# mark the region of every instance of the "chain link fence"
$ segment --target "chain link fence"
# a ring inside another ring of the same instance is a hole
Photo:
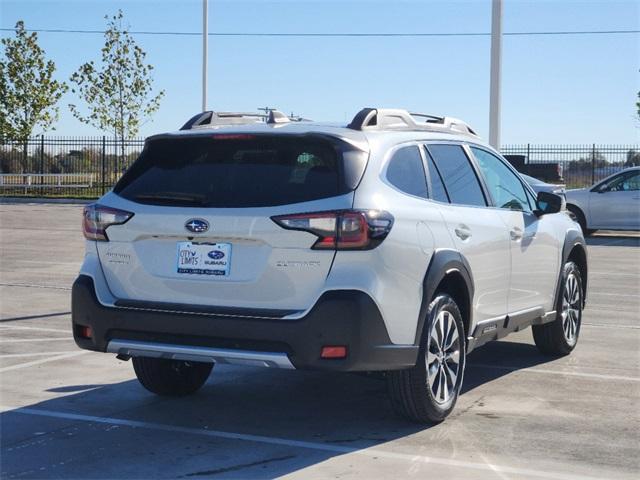
[[[91,198],[97,198],[109,190],[137,157],[144,146],[144,138],[129,139],[121,142],[111,137],[52,137],[38,136],[23,142],[0,142],[0,196]],[[588,186],[603,178],[629,166],[640,165],[640,145],[544,145],[522,144],[502,146],[502,154],[520,156],[526,165],[552,167],[559,166],[562,178],[569,189]]]

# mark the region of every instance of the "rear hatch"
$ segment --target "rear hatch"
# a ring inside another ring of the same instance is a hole
[[[213,134],[159,136],[149,139],[141,155],[101,204],[134,213],[126,223],[107,227],[108,241],[97,242],[100,259],[109,288],[120,301],[139,301],[166,304],[267,309],[255,314],[269,316],[269,309],[281,316],[310,308],[321,293],[335,254],[333,250],[312,250],[317,237],[309,232],[288,230],[273,222],[272,216],[352,208],[353,192],[365,168],[368,154],[337,138],[320,135],[230,134]]]

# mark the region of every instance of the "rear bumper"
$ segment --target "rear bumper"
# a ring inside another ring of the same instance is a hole
[[[159,356],[157,350],[162,349],[182,350],[186,347],[198,347],[199,351],[225,352],[227,357],[250,357],[263,352],[265,358],[283,354],[295,368],[344,371],[376,371],[409,368],[417,362],[418,347],[413,345],[396,345],[391,342],[379,310],[373,300],[364,292],[353,290],[330,291],[323,294],[307,315],[297,320],[261,318],[246,318],[202,312],[194,313],[168,311],[162,308],[150,309],[104,306],[97,300],[93,279],[81,274],[74,283],[72,291],[72,318],[74,338],[79,347],[100,352],[121,352],[117,346],[127,342],[137,345],[144,344],[144,348],[132,349],[136,356]],[[344,345],[349,348],[345,359],[320,359],[321,347],[329,345]],[[88,339],[80,336],[83,325],[92,328],[92,338]],[[213,353],[210,361],[218,361]]]

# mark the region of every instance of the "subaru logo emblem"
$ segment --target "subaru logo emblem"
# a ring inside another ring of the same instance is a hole
[[[202,233],[206,232],[209,228],[209,224],[206,220],[194,218],[189,220],[185,224],[185,228],[189,231],[195,233]]]
[[[209,251],[207,255],[212,259],[217,260],[224,258],[225,254],[225,253],[219,250],[211,250],[213,251]]]

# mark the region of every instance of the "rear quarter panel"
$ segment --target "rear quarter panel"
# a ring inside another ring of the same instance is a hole
[[[394,224],[388,236],[377,248],[367,251],[338,251],[327,282],[327,288],[345,288],[361,290],[369,294],[379,307],[392,342],[398,344],[414,344],[423,292],[423,281],[435,247],[446,248],[451,246],[451,240],[438,209],[432,201],[402,193],[382,179],[387,160],[392,153],[387,146],[374,146],[368,167],[354,197],[354,208],[384,210],[394,215]]]

